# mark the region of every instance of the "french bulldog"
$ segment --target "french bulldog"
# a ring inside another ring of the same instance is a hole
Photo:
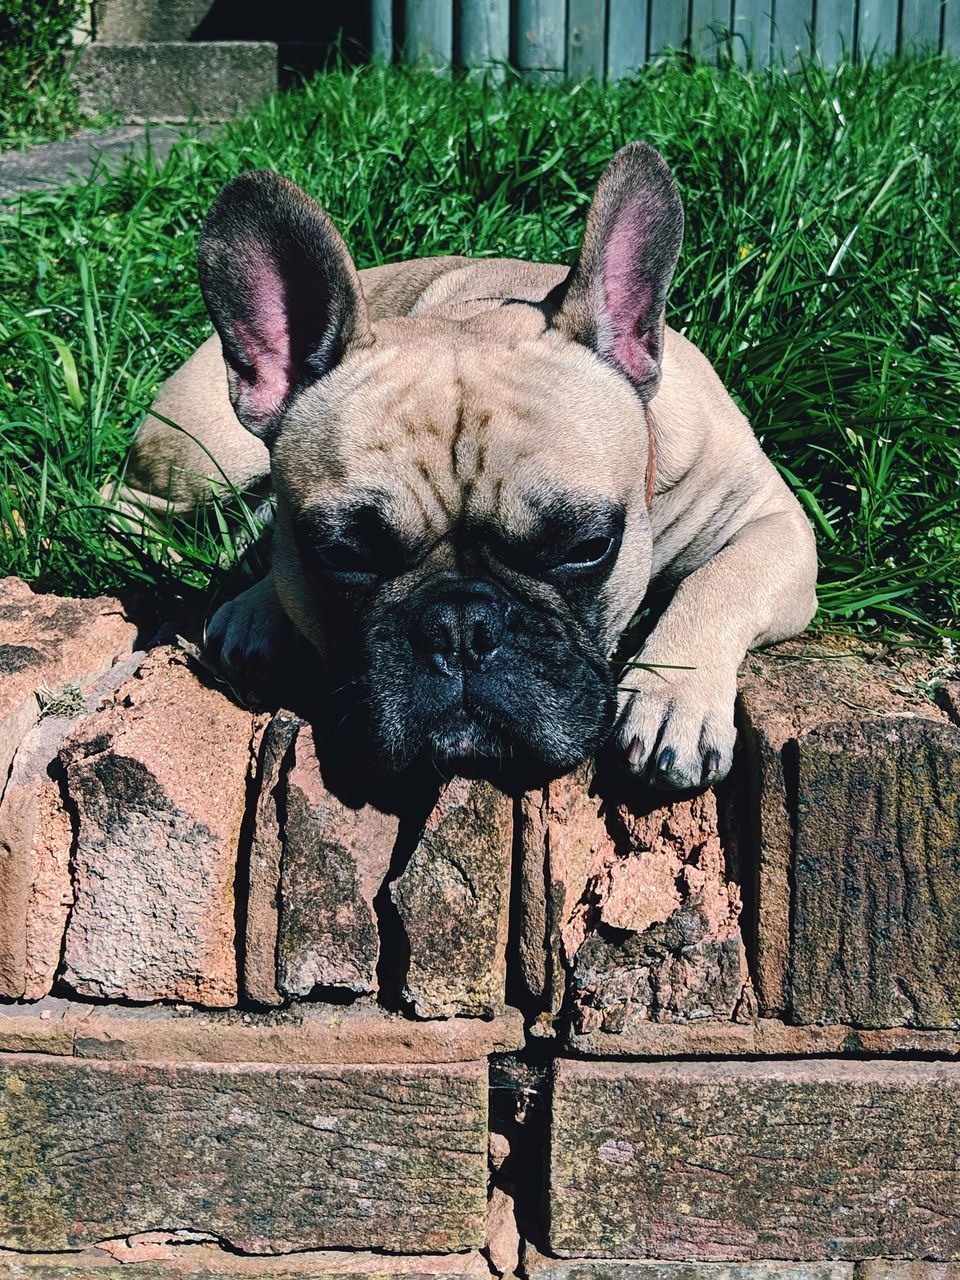
[[[815,614],[816,545],[808,521],[703,353],[664,322],[666,296],[681,248],[682,202],[665,162],[651,146],[634,142],[618,152],[599,181],[574,267],[509,260],[421,259],[358,271],[330,218],[308,194],[275,172],[247,172],[226,185],[209,212],[199,243],[200,286],[216,331],[165,385],[133,442],[123,499],[130,506],[188,511],[225,482],[242,489],[269,477],[276,497],[272,573],[214,614],[206,642],[226,671],[250,677],[284,663],[292,627],[314,655],[301,679],[321,681],[346,699],[342,721],[373,771],[385,777],[427,759],[446,772],[521,757],[559,774],[604,748],[648,785],[696,789],[722,779],[732,764],[737,669],[747,650],[795,635]],[[653,586],[673,592],[634,662],[615,675],[610,656]]]

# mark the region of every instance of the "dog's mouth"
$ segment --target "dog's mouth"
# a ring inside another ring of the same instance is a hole
[[[490,717],[470,711],[464,706],[450,711],[447,715],[425,731],[423,754],[430,757],[441,771],[465,772],[470,773],[481,771],[486,767],[502,768],[514,760],[528,754],[505,725],[499,725]]]
[[[351,648],[352,668],[332,682],[343,692],[330,717],[362,769],[381,776],[397,775],[412,767],[432,764],[439,772],[480,774],[498,779],[505,774],[548,776],[570,771],[601,747],[612,728],[616,702],[615,682],[605,656],[577,624],[538,611],[486,581],[442,583],[431,594],[408,598],[365,623]]]
[[[567,660],[568,683],[561,686],[547,682],[539,669],[518,670],[509,680],[466,681],[453,697],[431,698],[413,671],[375,670],[351,686],[349,706],[340,705],[335,718],[360,769],[381,776],[395,775],[418,765],[432,766],[442,775],[484,776],[494,780],[516,779],[537,780],[570,771],[601,747],[612,728],[615,706],[613,683],[608,670],[595,670],[589,663]]]
[[[440,726],[431,733],[429,742],[431,754],[439,761],[471,761],[501,754],[502,744],[499,738],[488,729],[473,722],[464,714],[456,717],[448,724]]]

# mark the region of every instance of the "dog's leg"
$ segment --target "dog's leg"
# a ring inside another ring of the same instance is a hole
[[[637,658],[638,665],[627,670],[621,684],[620,711],[614,739],[619,756],[630,771],[656,786],[683,789],[700,787],[722,779],[730,768],[735,737],[734,716],[738,668],[748,649],[800,633],[815,613],[816,554],[812,532],[799,507],[771,512],[746,524],[717,555],[686,577]]]
[[[272,571],[259,582],[219,608],[208,626],[205,637],[205,650],[231,677],[252,685],[262,683],[279,670],[292,647],[293,627],[278,600]]]

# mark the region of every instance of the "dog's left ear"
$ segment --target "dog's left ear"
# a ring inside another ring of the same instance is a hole
[[[663,314],[667,290],[676,266],[684,231],[682,202],[666,163],[653,147],[636,141],[619,150],[602,176],[590,208],[582,247],[570,274],[553,296],[555,327],[617,366],[633,383],[646,402],[659,386],[663,339]]]

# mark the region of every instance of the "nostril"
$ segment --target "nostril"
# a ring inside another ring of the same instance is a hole
[[[480,669],[502,645],[506,623],[505,613],[498,603],[471,595],[465,598],[441,600],[427,606],[412,623],[410,635],[413,646],[428,658],[432,666],[446,674],[452,674],[466,666]]]
[[[499,633],[502,629],[493,626],[488,618],[479,618],[474,624],[471,642],[468,647],[473,653],[479,656],[485,656],[491,654],[499,647],[501,638]]]
[[[455,611],[451,606],[440,604],[427,608],[417,620],[412,630],[412,639],[416,648],[427,654],[449,656],[459,649],[458,619]]]
[[[503,613],[498,609],[485,604],[468,611],[464,620],[465,646],[466,657],[475,665],[482,665],[484,661],[497,652],[502,642],[505,623]]]

